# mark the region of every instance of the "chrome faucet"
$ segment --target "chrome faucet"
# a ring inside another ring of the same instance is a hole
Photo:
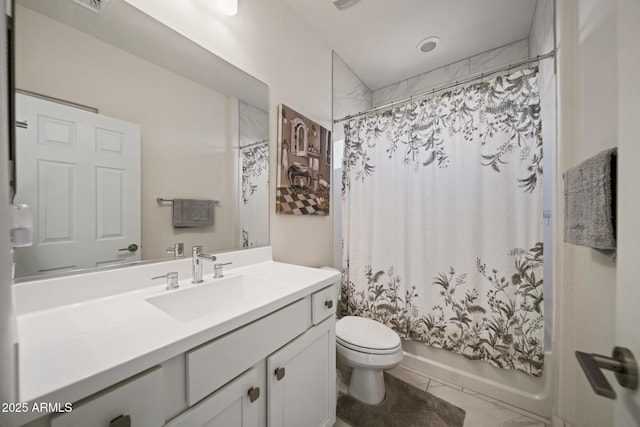
[[[184,258],[184,244],[182,243],[176,243],[171,247],[166,249],[166,252],[173,255],[175,260]]]
[[[203,260],[207,259],[211,261],[216,261],[216,256],[212,254],[207,254],[202,252],[202,246],[192,246],[192,283],[203,283]]]

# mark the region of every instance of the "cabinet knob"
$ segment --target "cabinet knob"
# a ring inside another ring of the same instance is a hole
[[[131,417],[128,415],[119,415],[119,416],[115,418],[110,421],[109,427],[131,427]]]
[[[275,373],[276,378],[278,381],[282,380],[283,377],[284,379],[285,373],[285,368],[283,367],[279,367],[281,368],[276,368],[274,373]]]
[[[330,309],[333,307],[333,300],[329,300],[325,301],[325,306]]]
[[[258,399],[260,395],[260,388],[258,387],[253,387],[248,390],[248,394],[249,398],[252,403]]]

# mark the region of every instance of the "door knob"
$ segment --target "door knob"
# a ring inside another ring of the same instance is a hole
[[[615,372],[616,379],[621,386],[633,390],[637,390],[638,386],[638,367],[635,359],[632,353],[629,349],[621,347],[614,347],[612,357],[609,357],[596,354],[592,354],[576,351],[575,354],[595,393],[612,399],[616,399],[616,394],[600,369],[607,369]]]
[[[133,243],[131,244],[129,244],[126,248],[122,248],[117,251],[125,251],[134,252],[138,250],[138,245]]]

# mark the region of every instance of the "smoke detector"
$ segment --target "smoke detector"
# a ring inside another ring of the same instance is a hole
[[[333,5],[340,11],[344,10],[352,6],[360,1],[361,0],[332,0]]]

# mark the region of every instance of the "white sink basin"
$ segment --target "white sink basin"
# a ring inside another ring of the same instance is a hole
[[[218,311],[242,308],[247,308],[251,305],[261,303],[276,290],[283,287],[283,284],[247,275],[236,275],[217,279],[213,279],[200,285],[186,285],[180,289],[168,292],[162,295],[149,298],[145,300],[177,320],[184,322],[188,322]]]

